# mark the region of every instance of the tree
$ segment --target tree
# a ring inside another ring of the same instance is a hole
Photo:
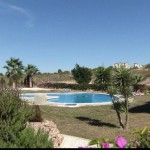
[[[139,82],[143,81],[145,79],[143,75],[139,74],[135,74],[137,75],[134,75],[135,84],[137,84]]]
[[[63,73],[61,69],[58,69],[58,74]]]
[[[141,74],[135,74],[134,77],[134,89],[135,91],[139,90],[140,86],[139,87],[138,83],[144,80],[145,79],[147,78],[145,77]]]
[[[33,76],[39,72],[39,71],[36,66],[32,65],[33,64],[28,64],[26,68],[25,66],[25,70],[26,76],[25,81],[29,87],[32,87],[32,83],[33,81],[32,80]]]
[[[150,63],[149,63],[145,65],[145,67],[146,69],[150,69]]]
[[[108,88],[108,92],[112,98],[112,101],[118,117],[120,125],[121,128],[126,129],[124,128],[128,129],[128,108],[129,104],[128,99],[131,95],[132,93],[132,87],[134,80],[133,76],[130,71],[131,70],[124,68],[126,67],[121,66],[121,67],[115,70],[115,75],[114,73],[112,85]],[[117,100],[114,95],[116,94],[120,94],[124,96],[124,102],[120,102],[118,98]],[[125,114],[125,120],[123,123],[123,118],[122,120],[121,114],[122,110]]]
[[[92,74],[90,69],[86,67],[80,67],[77,63],[75,67],[75,68],[71,70],[71,72],[73,76],[77,83],[82,84],[88,84],[91,80],[91,78]]]
[[[8,64],[3,67],[6,69],[7,69],[6,74],[7,77],[11,80],[12,80],[13,84],[13,89],[17,88],[16,87],[16,84],[18,80],[22,77],[23,73],[24,66],[22,65],[22,61],[19,60],[19,57],[18,59],[14,58],[11,57],[9,61],[8,59],[6,62]]]
[[[6,82],[3,76],[2,78],[1,76],[0,81],[0,89],[4,90],[2,89],[6,88]]]
[[[112,68],[110,67],[106,68],[102,67],[100,67],[96,69],[98,70],[95,71],[95,74],[96,78],[94,82],[96,83],[94,84],[100,84],[105,85],[106,88],[108,84],[109,85],[111,82],[111,74]]]

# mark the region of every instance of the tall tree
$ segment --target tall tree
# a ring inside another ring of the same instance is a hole
[[[13,89],[17,88],[16,87],[16,84],[18,80],[22,77],[23,73],[24,65],[23,67],[22,61],[19,60],[19,58],[15,59],[17,58],[12,58],[11,56],[10,60],[8,60],[7,59],[6,64],[8,64],[3,67],[8,71],[6,71],[6,75],[11,81],[12,79],[13,85]]]
[[[128,99],[132,94],[132,86],[134,82],[134,78],[129,69],[124,68],[126,67],[121,66],[121,67],[115,70],[115,73],[113,77],[114,80],[113,81],[111,87],[108,88],[108,92],[112,98],[112,101],[118,117],[120,125],[123,129],[128,129],[128,108],[129,104]],[[115,99],[115,94],[120,94],[124,96],[124,102],[120,102],[119,99]],[[123,123],[123,120],[121,116],[121,107],[125,110],[123,110],[125,113],[125,120]]]
[[[75,67],[75,68],[71,70],[71,72],[73,76],[77,83],[82,84],[88,84],[91,80],[92,74],[90,69],[86,67],[80,67],[77,63]]]
[[[32,87],[33,77],[33,76],[39,72],[39,71],[36,66],[32,65],[33,64],[28,64],[26,68],[25,66],[25,72],[26,76],[25,80],[26,80],[28,86],[31,87]]]

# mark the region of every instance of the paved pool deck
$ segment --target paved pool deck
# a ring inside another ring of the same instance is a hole
[[[84,147],[88,146],[88,144],[90,140],[89,139],[79,138],[81,137],[72,136],[63,134],[61,135],[65,138],[64,139],[61,145],[60,144],[60,148],[77,148]]]

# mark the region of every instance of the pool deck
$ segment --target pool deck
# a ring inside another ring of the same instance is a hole
[[[63,142],[61,143],[60,148],[87,148],[85,147],[89,145],[87,144],[91,141],[88,139],[81,138],[79,137],[73,136],[62,134],[62,135],[64,138]],[[88,146],[91,147],[96,147],[94,146]]]
[[[53,89],[49,89],[43,88],[34,87],[32,88],[18,88],[23,91],[24,91],[28,90],[26,91],[30,90],[29,91],[31,90],[32,91],[48,91]]]

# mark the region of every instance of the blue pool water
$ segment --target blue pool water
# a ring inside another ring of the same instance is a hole
[[[58,96],[58,98],[50,99],[48,99],[48,102],[65,103],[97,103],[106,102],[110,102],[112,101],[110,95],[105,94],[89,93],[47,93],[47,96]],[[31,98],[33,101],[33,99],[35,95],[36,94],[32,94],[33,93],[29,94],[24,94],[20,97],[29,98]]]
[[[61,93],[59,94],[46,94],[49,96],[59,96],[59,98],[57,99],[52,99],[47,101],[51,102],[66,103],[95,103],[106,102],[110,102],[112,101],[110,95],[102,94],[86,93],[63,93],[63,94]]]

